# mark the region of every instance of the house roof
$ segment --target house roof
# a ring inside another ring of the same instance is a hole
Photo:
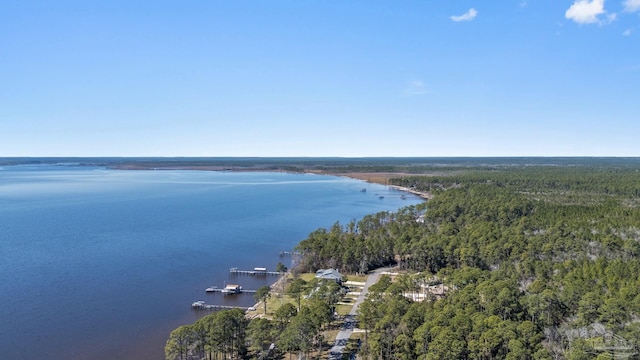
[[[343,276],[339,273],[337,269],[321,269],[316,272],[315,278],[337,280],[341,280]]]

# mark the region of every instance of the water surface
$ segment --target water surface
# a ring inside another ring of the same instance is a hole
[[[191,171],[127,171],[85,167],[32,165],[28,166],[4,166],[0,171],[0,317],[0,354],[10,359],[163,359],[164,343],[170,331],[179,325],[192,322],[203,314],[191,310],[190,305],[195,299],[250,307],[255,301],[249,294],[233,297],[205,294],[204,289],[210,285],[221,286],[231,281],[240,283],[246,288],[257,288],[275,280],[229,276],[229,268],[275,267],[279,260],[290,266],[289,259],[279,257],[280,251],[291,249],[314,229],[331,226],[336,220],[344,223],[378,211],[394,211],[403,206],[419,203],[419,198],[409,195],[403,200],[400,192],[383,186],[339,177],[265,172],[247,173]]]

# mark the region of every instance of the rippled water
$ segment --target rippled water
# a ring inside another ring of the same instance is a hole
[[[245,288],[257,288],[275,280],[229,275],[229,268],[274,267],[280,260],[289,266],[289,259],[279,257],[279,251],[291,249],[315,229],[332,225],[336,221],[346,222],[381,210],[394,211],[403,206],[419,203],[421,199],[408,195],[402,200],[401,193],[383,186],[337,177],[280,173],[252,173],[185,171],[123,171],[100,168],[60,166],[5,166],[0,171],[0,353],[6,359],[162,359],[164,343],[170,331],[178,325],[192,322],[203,314],[191,310],[190,305],[194,300],[248,306],[254,303],[251,295],[227,296],[205,294],[204,289],[212,285],[220,287],[229,282],[241,283]]]

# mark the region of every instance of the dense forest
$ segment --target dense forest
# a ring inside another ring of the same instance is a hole
[[[394,214],[381,213],[364,218],[360,222],[318,230],[300,244],[298,249],[307,255],[302,265],[308,270],[329,265],[345,271],[366,271],[378,266],[395,263],[408,272],[392,281],[381,281],[360,310],[360,326],[368,329],[368,341],[364,350],[370,358],[383,359],[590,359],[629,356],[636,359],[640,343],[640,173],[637,168],[545,167],[525,167],[516,169],[472,171],[450,176],[421,176],[393,179],[394,184],[435,194],[425,207],[405,208]],[[424,291],[426,286],[443,283],[448,290],[445,296],[422,302],[412,302],[403,294]]]
[[[401,274],[392,278],[384,276],[370,291],[358,314],[358,326],[367,332],[358,357],[370,359],[574,359],[639,358],[640,344],[640,167],[615,164],[610,166],[527,166],[468,168],[434,176],[411,176],[392,179],[392,184],[432,193],[433,197],[427,203],[401,209],[397,212],[373,214],[352,222],[314,231],[296,247],[302,255],[296,273],[331,267],[346,273],[365,273],[380,266],[395,265]],[[327,315],[328,296],[320,296],[318,301],[287,306],[272,320],[236,320],[243,328],[232,345],[216,345],[219,352],[233,352],[239,357],[252,357],[247,345],[262,354],[266,344],[273,342],[282,350],[307,352],[322,341],[320,329],[332,321]],[[208,337],[216,332],[218,317],[228,316],[222,312],[209,316]],[[191,348],[204,342],[193,341],[195,325],[190,325]],[[299,296],[304,286],[292,286],[290,292]],[[171,349],[179,337],[173,333],[167,345]],[[442,293],[429,291],[436,286],[446,290]],[[256,334],[269,334],[269,339],[258,339]],[[409,295],[421,294],[423,302]]]

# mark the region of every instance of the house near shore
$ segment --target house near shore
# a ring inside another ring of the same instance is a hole
[[[315,278],[323,280],[330,280],[334,281],[339,284],[343,283],[342,282],[342,276],[337,269],[321,269],[316,272],[315,277]]]

